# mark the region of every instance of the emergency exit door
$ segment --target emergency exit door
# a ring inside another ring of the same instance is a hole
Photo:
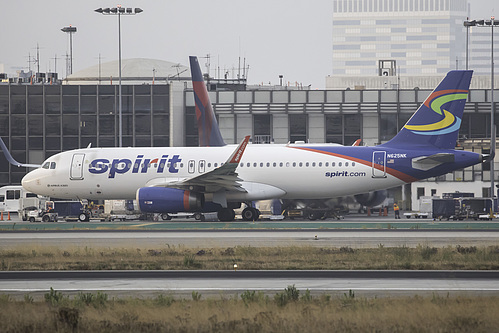
[[[72,159],[70,171],[70,179],[73,180],[83,180],[83,163],[85,154],[77,153],[78,154],[74,154]]]
[[[373,151],[372,164],[372,177],[375,178],[385,178],[386,176],[386,152],[384,151],[375,151],[374,153]]]

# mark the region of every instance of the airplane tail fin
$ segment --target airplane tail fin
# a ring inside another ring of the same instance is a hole
[[[468,98],[469,88],[473,72],[470,70],[456,70],[448,72],[446,76],[407,122],[396,136],[382,146],[401,148],[414,147],[446,149],[454,149],[456,144],[466,101]]]
[[[224,146],[226,145],[221,135],[218,125],[209,97],[208,93],[199,64],[197,57],[193,56],[189,56],[193,87],[194,91],[195,105],[197,122],[198,126],[199,142],[199,147],[220,146]]]

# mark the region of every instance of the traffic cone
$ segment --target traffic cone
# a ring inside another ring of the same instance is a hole
[[[4,211],[0,212],[0,221],[3,221],[4,220],[3,216],[3,212]]]
[[[10,213],[11,212],[8,212],[8,216],[7,221],[10,221],[11,220]]]

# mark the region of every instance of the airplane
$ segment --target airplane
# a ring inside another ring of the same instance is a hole
[[[390,188],[423,179],[437,176],[483,162],[488,156],[461,150],[454,150],[473,72],[468,70],[450,71],[394,138],[388,142],[377,146],[344,146],[332,144],[286,144],[252,145],[247,135],[238,145],[226,145],[220,134],[196,56],[190,57],[196,112],[200,128],[200,147],[83,148],[59,153],[48,158],[41,166],[30,172],[22,179],[23,187],[33,193],[52,197],[72,199],[136,199],[141,211],[148,213],[216,212],[220,221],[233,221],[235,217],[234,209],[252,201],[271,199],[320,199],[364,193]],[[242,214],[244,220],[254,220],[259,212],[248,203]],[[2,148],[10,163],[21,167],[26,166],[14,160],[2,142]]]

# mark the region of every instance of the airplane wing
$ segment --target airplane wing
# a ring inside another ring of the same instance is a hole
[[[37,168],[41,167],[41,165],[35,164],[25,164],[18,162],[13,158],[5,144],[2,138],[0,138],[0,146],[5,156],[9,163],[15,166],[20,167],[33,168]]]
[[[238,177],[236,170],[250,139],[250,136],[246,136],[229,158],[223,165],[209,172],[199,175],[195,177],[177,181],[162,185],[155,185],[188,190],[200,190],[204,192],[217,192],[222,190],[231,191],[247,192],[239,183],[243,180]]]

